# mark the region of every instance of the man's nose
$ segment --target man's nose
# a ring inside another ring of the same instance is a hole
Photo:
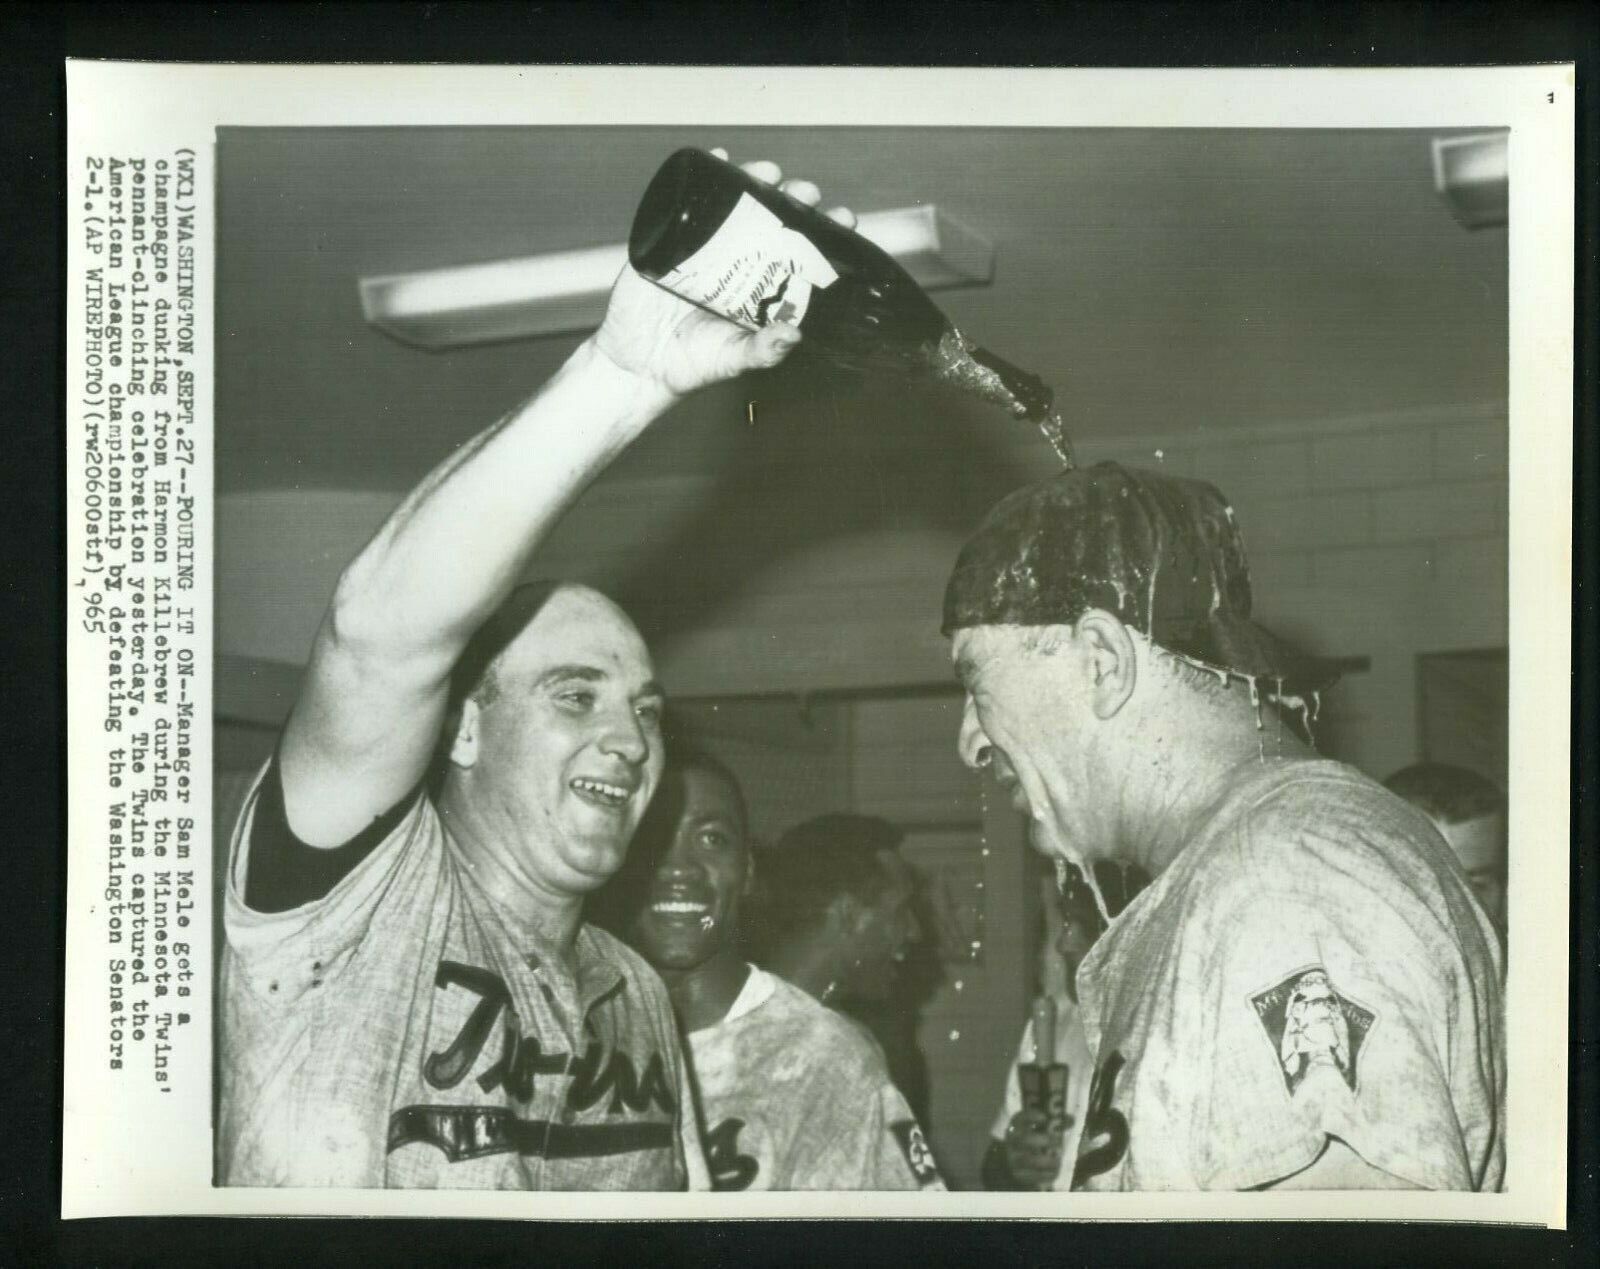
[[[958,740],[958,752],[963,763],[972,770],[980,772],[988,768],[992,760],[993,750],[988,738],[977,721],[975,709],[969,700],[965,705]]]
[[[671,880],[689,875],[694,870],[695,862],[687,846],[684,834],[674,834],[659,857],[656,866],[657,875]]]
[[[604,752],[618,757],[632,766],[642,765],[649,756],[649,741],[639,720],[631,707],[613,714],[601,739],[601,747]]]

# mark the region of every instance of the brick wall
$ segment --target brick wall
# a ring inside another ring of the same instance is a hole
[[[1505,646],[1507,638],[1507,428],[1504,408],[1478,405],[1429,409],[1391,416],[1240,431],[1216,430],[1170,438],[1148,437],[1124,445],[1083,444],[1081,461],[1111,459],[1208,479],[1224,491],[1234,507],[1251,559],[1257,616],[1276,631],[1321,654],[1370,657],[1370,670],[1349,676],[1327,695],[1321,739],[1324,749],[1381,777],[1418,756],[1416,657],[1422,653]]]

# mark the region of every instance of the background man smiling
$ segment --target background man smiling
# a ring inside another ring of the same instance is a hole
[[[659,795],[645,820],[626,870],[600,898],[668,985],[688,1042],[714,1189],[889,1190],[944,1187],[914,1117],[889,1079],[881,1054],[866,1032],[787,980],[744,961],[739,942],[741,910],[753,887],[755,869],[743,793],[730,770],[703,754],[675,750]],[[817,878],[837,875],[827,850],[783,857],[768,888],[774,906],[796,899],[784,879],[796,868]],[[869,857],[850,856],[875,873],[881,866]]]

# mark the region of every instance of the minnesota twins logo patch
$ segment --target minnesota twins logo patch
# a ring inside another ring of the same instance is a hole
[[[1251,997],[1251,1003],[1274,1049],[1288,1093],[1292,1095],[1318,1067],[1335,1069],[1352,1091],[1356,1088],[1358,1056],[1376,1019],[1375,1013],[1337,991],[1324,968],[1319,965],[1299,969],[1280,982]]]

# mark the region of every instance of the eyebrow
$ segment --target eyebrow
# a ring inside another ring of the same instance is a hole
[[[539,690],[552,684],[575,679],[584,682],[604,682],[610,679],[610,674],[601,668],[584,664],[574,663],[556,666],[544,672],[535,680],[534,689]],[[632,699],[657,698],[665,700],[666,696],[664,688],[657,680],[652,679],[645,682],[633,695]]]
[[[555,682],[573,679],[589,682],[603,681],[609,677],[605,671],[593,666],[578,664],[567,664],[554,667],[541,674],[535,682],[535,688],[541,688]]]

